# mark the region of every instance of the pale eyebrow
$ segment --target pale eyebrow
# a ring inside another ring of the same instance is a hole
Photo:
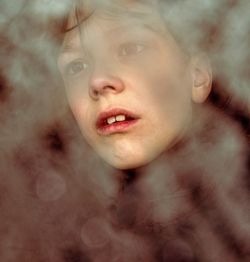
[[[155,27],[151,25],[142,23],[143,24],[140,24],[134,25],[132,30],[131,31],[131,27],[133,24],[122,25],[114,28],[106,32],[106,35],[111,37],[112,35],[116,36],[125,32],[133,31],[135,27],[145,29],[155,34],[163,34],[162,30],[158,29]],[[84,48],[80,43],[80,41],[74,41],[74,39],[79,37],[79,34],[77,34],[72,37],[72,38],[68,43],[63,46],[60,52],[60,56],[65,54],[72,53],[82,52],[84,49]]]
[[[140,23],[142,24],[131,24],[123,26],[119,26],[113,29],[106,33],[111,36],[113,35],[122,34],[122,33],[131,31],[131,33],[134,29],[134,28],[145,29],[151,32],[158,34],[161,32],[160,29],[156,29],[154,26],[144,23]],[[132,27],[133,29],[131,30]]]
[[[79,52],[83,50],[83,47],[81,45],[77,44],[72,41],[71,41],[64,46],[62,48],[60,52],[60,55],[70,53],[75,53]]]

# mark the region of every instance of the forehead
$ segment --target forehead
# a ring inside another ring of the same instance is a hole
[[[68,18],[66,33],[64,37],[61,49],[61,52],[66,52],[76,48],[76,45],[84,45],[82,40],[94,35],[98,38],[104,36],[110,39],[122,32],[131,31],[141,28],[146,28],[161,34],[166,31],[165,25],[160,21],[156,6],[153,1],[149,2],[146,0],[129,0],[120,0],[86,1],[80,0],[74,5],[70,11]]]
[[[73,6],[69,14],[66,33],[63,38],[62,44],[60,50],[60,55],[75,52],[84,51],[86,47],[90,48],[90,47],[99,45],[104,39],[108,39],[107,42],[112,42],[114,38],[120,38],[121,35],[125,36],[131,33],[140,38],[140,36],[145,30],[149,31],[159,38],[158,40],[167,41],[169,45],[178,47],[185,56],[189,57],[189,52],[186,46],[181,42],[179,37],[176,37],[175,31],[170,28],[162,16],[158,0],[151,0],[150,2],[146,0],[130,0],[106,0],[91,2],[79,0],[77,5]],[[94,37],[94,42],[90,40]],[[90,46],[87,44],[91,43]]]
[[[155,15],[157,14],[154,1],[149,2],[146,0],[91,0],[78,0],[73,5],[68,18],[66,33],[77,28],[84,23],[84,27],[85,27],[92,22],[99,19],[115,20],[117,24],[118,23],[122,23],[124,21],[133,20],[137,20],[139,21],[151,18],[153,14]]]

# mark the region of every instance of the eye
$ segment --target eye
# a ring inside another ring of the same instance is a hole
[[[122,56],[128,56],[135,55],[141,52],[145,49],[145,46],[143,44],[135,43],[125,43],[127,44],[123,44],[119,49],[119,55]]]
[[[83,62],[84,61],[78,60],[77,60],[70,62],[66,67],[66,73],[69,75],[75,75],[88,68],[88,64]]]

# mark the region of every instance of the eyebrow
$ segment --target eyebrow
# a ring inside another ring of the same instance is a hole
[[[75,37],[79,37],[79,34],[75,35],[74,35],[72,40],[64,46],[62,48],[60,52],[60,55],[68,53],[78,52],[83,50],[83,46],[78,44],[75,44],[73,41]],[[127,32],[131,30],[131,24],[126,24],[128,25],[122,25],[114,28],[106,32],[107,35],[116,35],[121,32],[127,31]],[[135,26],[133,28],[137,26],[152,32],[155,34],[163,33],[158,29],[158,30],[154,27],[151,25],[146,24],[142,23],[144,24],[138,24]]]
[[[60,51],[60,55],[66,53],[70,53],[74,51],[75,52],[80,51],[84,48],[80,45],[76,44],[72,41],[71,41],[68,43],[64,46],[63,45]]]
[[[147,29],[147,30],[157,34],[161,31],[159,30],[158,30],[154,27],[151,25],[143,23],[139,24],[135,24],[137,25],[130,24],[119,26],[110,30],[109,32],[108,30],[108,35],[114,35],[112,34],[116,35],[117,33],[118,31],[118,33],[126,31],[130,31],[132,26],[132,28],[139,27],[143,29]]]

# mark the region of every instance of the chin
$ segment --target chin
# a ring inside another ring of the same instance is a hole
[[[138,168],[144,165],[142,164],[144,163],[131,163],[123,162],[121,163],[110,163],[110,165],[117,169],[121,170],[125,170]]]
[[[124,170],[139,168],[142,164],[138,163],[128,163],[124,161],[125,162],[114,163],[110,163],[110,165],[117,169]]]
[[[153,148],[146,145],[145,144],[141,145],[142,144],[128,143],[127,141],[123,140],[122,142],[116,143],[115,147],[106,148],[106,147],[99,151],[99,154],[103,159],[105,161],[111,166],[117,169],[121,169],[122,170],[139,168],[145,166],[154,160],[161,152],[161,148]]]
[[[153,159],[147,159],[143,157],[139,158],[141,157],[135,156],[137,157],[133,156],[135,157],[129,157],[132,159],[126,158],[122,158],[116,159],[118,158],[108,159],[104,160],[109,163],[109,165],[113,166],[114,168],[122,170],[133,169],[139,168],[144,166],[150,163]]]

